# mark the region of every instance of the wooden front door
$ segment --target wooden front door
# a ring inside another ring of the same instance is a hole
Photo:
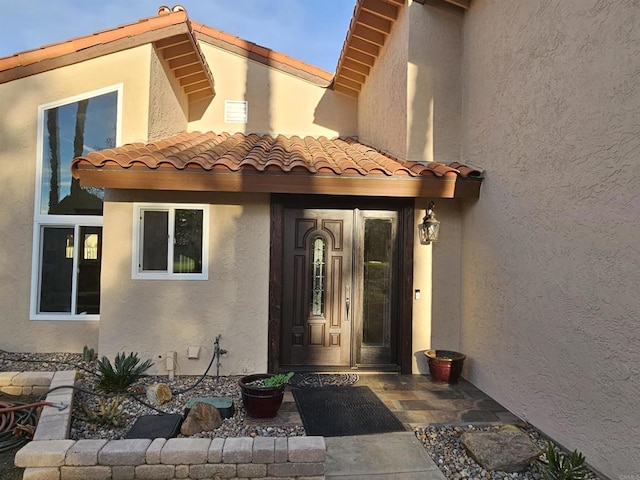
[[[352,322],[353,254],[353,210],[316,209],[285,209],[284,222],[282,340],[281,365],[308,366],[347,367],[351,365]]]

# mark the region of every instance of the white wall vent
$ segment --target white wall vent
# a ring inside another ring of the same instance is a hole
[[[247,123],[248,115],[248,102],[239,100],[225,100],[224,123]]]

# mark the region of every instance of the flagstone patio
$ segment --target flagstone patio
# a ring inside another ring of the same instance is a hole
[[[368,386],[404,425],[408,431],[416,427],[450,425],[523,424],[521,420],[497,402],[462,378],[457,384],[445,384],[432,382],[430,377],[425,375],[367,374],[361,374],[356,386]],[[259,420],[245,419],[245,423],[258,425],[287,426],[303,425],[291,392],[287,390],[279,414],[275,419]]]

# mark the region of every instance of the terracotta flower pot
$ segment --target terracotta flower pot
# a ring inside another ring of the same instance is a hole
[[[424,354],[428,357],[429,369],[432,380],[438,382],[453,383],[457,382],[461,373],[464,361],[466,357],[464,354],[458,352],[445,350],[427,350]]]
[[[269,387],[253,386],[248,384],[256,381],[271,377],[271,374],[253,374],[241,378],[238,382],[241,389],[243,403],[248,416],[255,418],[272,418],[276,416],[281,405],[286,384],[278,387]]]

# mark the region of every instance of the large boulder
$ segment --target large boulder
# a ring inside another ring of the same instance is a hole
[[[181,435],[190,436],[203,431],[210,431],[216,429],[221,425],[222,421],[220,413],[218,409],[207,403],[197,402],[191,408],[181,427]]]
[[[542,452],[526,435],[519,430],[508,429],[495,432],[474,431],[463,434],[461,438],[462,443],[472,458],[486,470],[497,470],[507,472],[520,472],[534,459],[538,457]]]

